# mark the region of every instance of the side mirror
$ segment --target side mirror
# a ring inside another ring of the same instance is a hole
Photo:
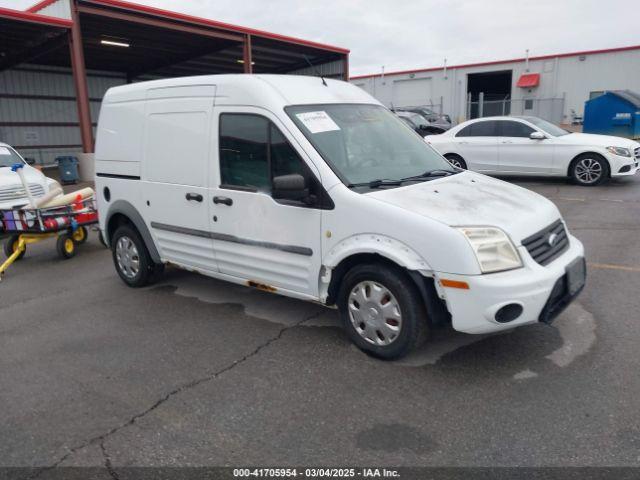
[[[278,176],[273,178],[273,189],[272,194],[274,199],[290,200],[295,201],[304,201],[308,199],[310,195],[309,190],[307,187],[305,178],[299,174],[289,174],[287,175]]]
[[[543,140],[547,138],[543,133],[538,131],[535,131],[530,134],[529,138],[533,140]]]
[[[32,166],[36,164],[36,160],[34,158],[30,157],[26,157],[25,160],[25,161],[28,165]]]

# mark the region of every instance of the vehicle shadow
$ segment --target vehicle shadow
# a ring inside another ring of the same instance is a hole
[[[463,372],[467,369],[475,371],[482,370],[490,377],[505,376],[518,380],[533,378],[541,371],[553,367],[567,367],[575,360],[589,351],[595,339],[595,321],[579,304],[573,304],[551,325],[537,324],[488,335],[473,335],[461,333],[448,326],[433,328],[429,341],[404,358],[391,363],[396,367],[451,369]],[[164,280],[156,288],[171,285],[173,294],[193,298],[209,304],[240,304],[247,315],[286,327],[343,329],[337,310],[316,304],[261,291],[240,285],[232,284],[175,268],[168,268]],[[354,346],[350,348],[354,355],[361,356],[363,361],[382,362],[363,353]],[[304,318],[312,319],[300,324]]]

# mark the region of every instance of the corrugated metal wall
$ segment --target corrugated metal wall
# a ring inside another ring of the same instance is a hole
[[[68,69],[23,65],[15,69],[0,72],[0,141],[16,146],[23,156],[35,158],[38,163],[52,164],[56,156],[81,152],[75,91],[71,74]],[[96,72],[91,72],[87,78],[93,123],[97,122],[101,99],[108,88],[126,83],[124,77]]]
[[[72,154],[81,152],[81,143],[73,79],[69,69],[28,65],[22,65],[14,69],[0,72],[0,140],[16,147],[24,157],[34,158],[38,164],[52,164],[56,156]],[[127,80],[122,76],[102,72],[89,72],[87,78],[92,119],[95,124],[98,120],[101,99],[110,87],[125,84]],[[344,65],[342,61],[338,60],[313,67],[304,68],[290,73],[302,75],[315,75],[320,74],[329,77],[342,78]]]
[[[442,99],[444,113],[449,113],[456,121],[464,121],[466,114],[467,75],[473,73],[512,70],[512,83],[511,98],[517,101],[528,99],[564,99],[564,108],[559,118],[568,123],[571,119],[571,111],[582,114],[585,102],[593,91],[628,89],[640,92],[640,49],[632,50],[577,56],[561,57],[530,61],[529,72],[541,74],[540,85],[532,90],[515,87],[519,77],[526,72],[525,62],[515,62],[460,68],[449,69],[445,74],[442,69],[411,74],[377,76],[351,80],[354,84],[362,88],[387,106],[409,106],[397,104],[400,98],[404,103],[419,104],[439,104]],[[411,80],[430,79],[421,96],[410,102],[403,93],[412,86]]]

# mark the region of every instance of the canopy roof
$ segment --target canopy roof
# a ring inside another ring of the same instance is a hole
[[[249,37],[254,73],[286,73],[308,67],[310,62],[314,66],[345,59],[350,51],[338,47],[228,24],[117,0],[76,0],[86,67],[95,70],[123,72],[134,78],[142,75],[169,76],[244,72],[243,49]],[[49,6],[59,0],[44,0],[25,12],[0,7],[0,70],[24,63],[63,67],[70,67],[69,51],[65,31],[73,25],[71,20],[43,15]]]

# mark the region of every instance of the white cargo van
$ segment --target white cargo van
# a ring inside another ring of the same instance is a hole
[[[456,169],[382,105],[359,88],[348,83],[311,77],[266,75],[219,75],[155,81],[112,88],[105,95],[99,121],[96,148],[96,182],[102,234],[112,249],[116,270],[124,282],[136,288],[156,280],[166,263],[258,289],[338,307],[348,335],[362,349],[381,358],[399,358],[428,336],[429,327],[450,322],[455,330],[471,333],[491,332],[537,322],[550,322],[582,289],[586,280],[583,245],[569,233],[555,204],[531,191],[475,173]]]

